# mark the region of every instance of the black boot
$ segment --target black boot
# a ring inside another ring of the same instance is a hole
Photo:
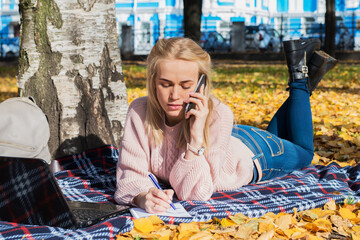
[[[320,39],[299,39],[301,40],[296,40],[284,41],[283,43],[289,74],[290,78],[290,82],[293,82],[308,77],[308,64],[315,50],[319,50],[321,45]]]
[[[309,72],[308,83],[308,89],[310,93],[311,94],[317,86],[320,81],[327,72],[334,68],[338,61],[334,58],[327,54],[326,52],[319,50],[320,51],[315,51],[309,63],[308,68]]]

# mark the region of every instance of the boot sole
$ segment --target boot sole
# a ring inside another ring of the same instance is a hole
[[[334,58],[329,55],[325,52],[321,50],[317,51],[315,51],[309,65],[309,79],[308,90],[312,93],[326,73],[335,67],[338,61]]]

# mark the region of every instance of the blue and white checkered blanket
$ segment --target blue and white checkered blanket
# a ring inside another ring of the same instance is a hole
[[[177,224],[182,222],[201,221],[207,221],[214,217],[221,218],[240,212],[251,217],[259,217],[267,212],[292,212],[295,206],[299,211],[320,207],[330,200],[340,202],[350,195],[360,200],[360,165],[353,167],[341,167],[334,163],[327,166],[310,166],[286,176],[266,183],[245,186],[236,191],[216,192],[209,201],[184,201],[180,202],[193,218],[178,218],[161,216],[160,218],[168,223]],[[116,164],[118,157],[118,150],[112,146],[105,146],[100,148],[89,150],[83,153],[58,159],[63,170],[55,174],[55,175],[67,199],[88,202],[114,202],[113,196],[116,188]],[[116,239],[116,234],[127,232],[133,228],[133,223],[130,214],[125,214],[83,229],[72,230],[45,226],[34,226],[0,221],[0,239]]]

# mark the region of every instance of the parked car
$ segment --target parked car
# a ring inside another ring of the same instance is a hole
[[[351,34],[349,30],[343,22],[339,22],[336,24],[335,41],[335,45],[336,49],[345,50],[353,50],[354,46],[354,38],[352,34]],[[322,45],[324,46],[325,38],[325,25],[317,23],[313,23],[308,26],[306,30],[306,34],[301,38],[318,38],[322,41]]]
[[[280,36],[280,35],[274,28],[268,27],[264,25],[259,25],[259,29],[254,35],[254,43],[257,48],[258,49],[263,52],[266,51],[270,51],[279,52],[281,47]]]
[[[259,26],[257,25],[251,26],[253,25],[248,25],[250,26],[245,26],[245,47],[247,50],[251,50],[255,49],[258,50],[258,48],[254,40],[255,35],[259,30]]]
[[[230,40],[226,39],[219,33],[215,31],[210,31],[208,32],[203,32],[201,35],[200,41],[200,45],[205,51],[210,52],[227,52],[231,51]]]
[[[350,32],[343,22],[340,22],[337,27],[336,29],[335,42],[337,49],[349,50],[353,50],[354,46],[354,37]]]
[[[280,51],[281,47],[280,34],[273,28],[272,27],[261,24],[259,25],[255,25],[245,26],[245,48],[248,50],[259,50],[263,52],[266,51],[273,51],[277,52]]]
[[[8,38],[0,40],[0,45],[1,49],[0,53],[2,58],[11,58],[18,57],[19,55],[20,46],[19,45],[19,37],[14,37],[16,38]]]

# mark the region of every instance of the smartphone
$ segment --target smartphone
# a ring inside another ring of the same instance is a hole
[[[201,86],[205,85],[204,86],[205,89],[206,85],[206,75],[204,74],[202,74],[199,79],[198,82],[197,87],[196,85],[195,91],[196,93],[200,91]],[[187,104],[185,108],[185,114],[196,106],[195,103],[190,102],[190,103]]]

